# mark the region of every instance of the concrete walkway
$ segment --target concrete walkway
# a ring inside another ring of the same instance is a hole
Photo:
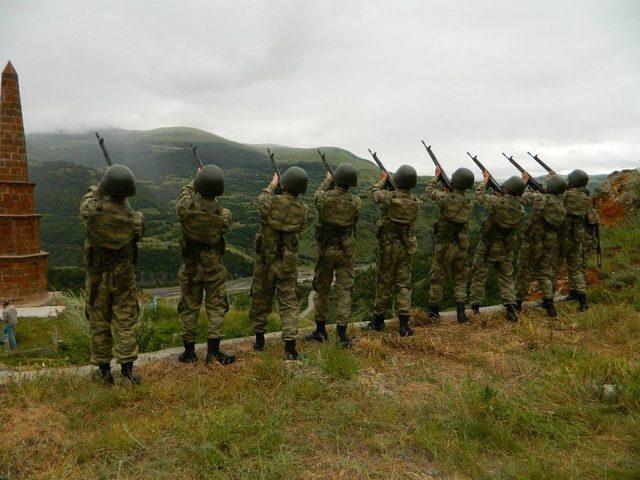
[[[11,370],[0,370],[0,385],[13,381],[18,381],[31,379],[44,376],[73,375],[88,376],[95,367],[90,365],[83,366],[43,368],[34,370],[17,371]],[[139,355],[136,365],[142,365],[176,356],[183,351],[183,347],[175,347],[153,352],[143,353]],[[231,351],[240,346],[250,346],[254,340],[252,336],[224,340],[220,343],[222,349]],[[456,322],[456,311],[441,312],[442,321]],[[496,305],[481,308],[481,313],[492,313],[501,311],[505,308],[501,305]],[[280,340],[280,332],[273,332],[265,335],[265,339],[269,342],[275,342]],[[299,334],[300,338],[312,331],[314,327],[301,328]],[[364,326],[367,322],[357,322],[351,324],[353,329]],[[206,350],[206,343],[196,345],[197,350]],[[532,306],[538,302],[525,302],[525,305]],[[333,330],[336,326],[328,324],[328,329]],[[117,367],[114,360],[111,367]],[[387,324],[392,320],[386,320]]]
[[[64,311],[65,307],[63,306],[42,306],[38,307],[16,307],[17,313],[19,318],[54,318]]]

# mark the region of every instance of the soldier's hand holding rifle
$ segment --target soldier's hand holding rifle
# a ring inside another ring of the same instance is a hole
[[[441,169],[437,166],[436,165],[435,172],[435,176],[436,178],[440,178],[441,173]]]
[[[277,173],[274,173],[271,181],[270,184],[271,187],[275,188],[278,186],[280,178],[279,177]]]
[[[483,172],[482,170],[483,181],[484,185],[487,185],[489,181],[490,177],[489,171],[485,170]]]
[[[528,173],[527,172],[523,172],[521,176],[525,184],[527,184],[529,181],[530,177]]]
[[[326,180],[332,180],[332,175],[328,170],[326,173]]]
[[[388,179],[389,178],[387,172],[383,170],[381,170],[381,174],[380,181],[382,181],[386,182]]]

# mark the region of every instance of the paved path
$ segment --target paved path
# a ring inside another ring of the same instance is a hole
[[[42,306],[40,307],[16,307],[18,318],[54,318],[64,311],[65,307],[63,306]]]

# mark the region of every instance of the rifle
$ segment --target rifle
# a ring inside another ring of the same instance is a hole
[[[439,168],[440,172],[439,180],[442,184],[446,190],[450,191],[454,190],[451,183],[443,168],[431,150],[431,146],[427,146],[423,139],[422,143],[427,151],[432,160],[435,165]]]
[[[539,158],[537,154],[536,155],[532,155],[531,153],[527,151],[528,156],[529,155],[536,161],[551,175],[556,175],[556,172],[552,169],[544,162]]]
[[[104,138],[100,136],[98,132],[95,132],[95,135],[98,139],[99,145],[102,151],[103,155],[108,167],[112,166],[112,162],[109,155],[107,150],[104,144]]]
[[[367,149],[372,156],[376,164],[377,164],[381,171],[387,175],[387,182],[391,187],[393,190],[397,190],[397,187],[391,176],[380,160],[379,160],[377,156],[377,152],[372,152],[371,149]]]
[[[602,268],[603,264],[602,257],[601,241],[600,240],[599,224],[592,224],[592,235],[596,241],[596,249],[595,247],[596,255],[596,263],[598,268]]]
[[[473,160],[483,173],[487,172],[489,176],[488,185],[490,187],[496,192],[503,195],[503,190],[499,184],[493,176],[484,166],[477,158],[477,155],[473,156],[467,151],[467,155]]]
[[[204,168],[204,165],[197,151],[197,147],[192,144],[190,144],[193,156],[197,163],[200,169]]]
[[[509,162],[513,164],[522,174],[527,174],[528,178],[527,184],[534,190],[538,192],[544,192],[544,188],[524,169],[513,159],[513,156],[509,157],[503,152],[502,155],[509,160]]]
[[[271,162],[273,170],[273,172],[277,175],[278,179],[278,185],[276,189],[276,193],[281,193],[282,191],[280,184],[281,175],[279,167],[275,160],[273,151],[272,153],[269,148],[267,148],[267,152]]]
[[[319,150],[317,150],[320,156],[322,162],[325,168],[326,172],[330,174],[331,175],[333,175],[333,171],[326,158],[325,154],[323,153],[318,149]]]

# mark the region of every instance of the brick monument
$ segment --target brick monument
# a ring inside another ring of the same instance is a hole
[[[4,69],[1,76],[0,105],[0,299],[9,299],[22,301],[45,294],[47,290],[46,271],[46,262],[48,254],[40,250],[40,216],[34,212],[34,184],[28,182],[27,154],[18,80],[18,76],[10,61]]]

